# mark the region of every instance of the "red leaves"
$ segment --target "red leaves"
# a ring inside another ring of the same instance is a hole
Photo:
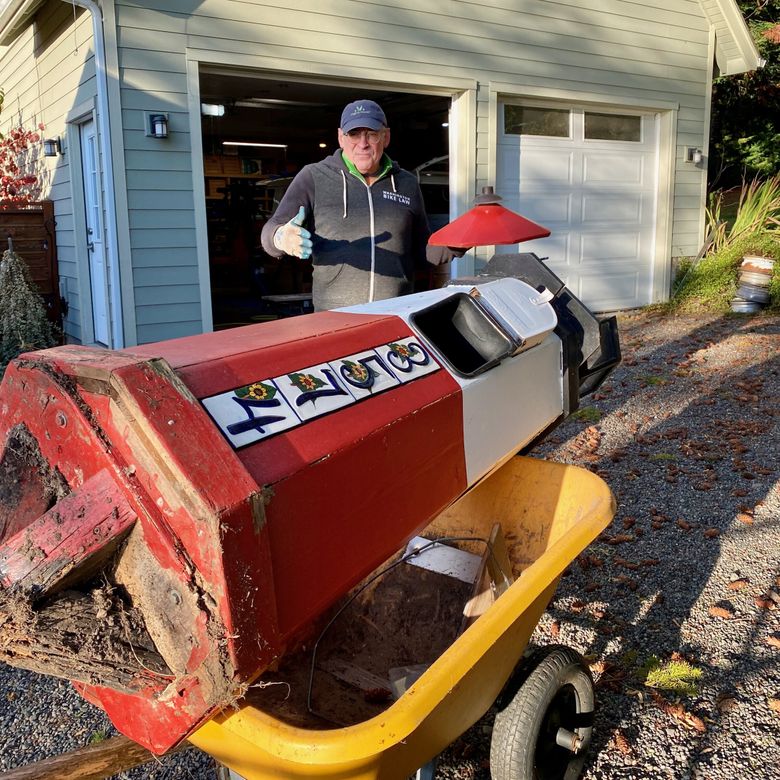
[[[4,205],[29,203],[38,195],[29,189],[38,182],[38,177],[24,170],[34,161],[26,158],[32,146],[40,142],[40,135],[35,131],[18,127],[10,130],[4,137],[0,138],[0,204]]]

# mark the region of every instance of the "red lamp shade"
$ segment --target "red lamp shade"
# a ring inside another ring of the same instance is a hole
[[[512,244],[550,236],[551,231],[500,205],[501,197],[493,193],[493,187],[483,187],[483,194],[477,197],[473,208],[447,225],[432,234],[428,241],[430,245],[458,248],[469,248],[477,246]]]

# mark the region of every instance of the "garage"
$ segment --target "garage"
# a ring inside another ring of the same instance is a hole
[[[260,243],[261,230],[297,172],[305,165],[320,160],[337,148],[336,132],[343,106],[358,98],[370,98],[383,106],[393,134],[388,154],[404,168],[418,174],[432,230],[449,221],[449,97],[350,85],[275,78],[250,70],[207,68],[200,71],[201,123],[211,297],[215,329],[311,311],[311,263],[293,258],[273,259],[263,252]],[[419,271],[415,281],[416,289],[425,289],[440,282],[433,267]]]
[[[588,306],[600,312],[641,306],[651,302],[655,251],[658,180],[658,129],[655,114],[572,106],[515,103],[507,101],[498,105],[497,188],[506,206],[551,229],[551,237],[524,244],[520,248],[546,258],[549,265]]]

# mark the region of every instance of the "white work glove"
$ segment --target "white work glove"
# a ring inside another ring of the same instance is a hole
[[[301,205],[297,214],[287,223],[279,227],[275,232],[273,238],[274,246],[288,255],[308,260],[312,252],[311,232],[302,227],[306,212],[305,207]]]

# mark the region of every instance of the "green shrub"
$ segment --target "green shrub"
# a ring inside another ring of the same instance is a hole
[[[670,305],[671,309],[678,309],[687,311],[701,309],[725,312],[729,310],[730,301],[734,296],[738,287],[739,267],[745,254],[758,254],[774,258],[775,266],[770,288],[772,308],[780,308],[780,231],[765,231],[751,234],[745,234],[733,241],[727,243],[718,251],[707,255],[697,264],[690,268],[675,293]]]

